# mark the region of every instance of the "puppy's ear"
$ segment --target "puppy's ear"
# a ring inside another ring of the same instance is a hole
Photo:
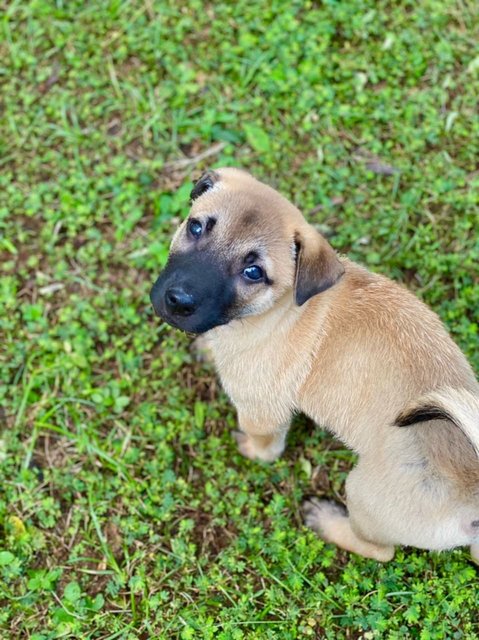
[[[204,193],[213,187],[213,186],[219,179],[219,175],[214,171],[207,171],[201,175],[194,185],[190,195],[190,201],[192,202]]]
[[[313,296],[322,292],[334,285],[342,276],[345,270],[336,253],[329,243],[313,227],[309,226],[295,233],[296,257],[296,270],[294,290],[296,303],[300,306]]]

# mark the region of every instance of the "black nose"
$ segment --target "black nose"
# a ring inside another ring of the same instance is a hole
[[[179,287],[170,287],[165,294],[165,301],[168,311],[175,315],[184,316],[192,315],[196,309],[196,303],[193,296]]]

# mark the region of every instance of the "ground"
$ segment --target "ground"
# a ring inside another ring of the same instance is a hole
[[[167,256],[168,242],[179,220],[186,215],[191,181],[207,166],[236,165],[248,169],[293,200],[342,253],[405,284],[437,311],[478,372],[479,236],[479,7],[475,1],[289,0],[223,2],[19,0],[3,3],[0,14],[0,301],[1,305],[0,380],[0,637],[7,639],[145,639],[444,638],[479,638],[478,575],[465,549],[439,554],[403,548],[387,565],[352,556],[318,540],[302,523],[299,506],[304,495],[344,499],[344,479],[355,457],[320,429],[298,416],[282,460],[268,466],[241,458],[231,434],[236,416],[208,366],[194,362],[189,338],[163,324],[153,315],[147,294]]]

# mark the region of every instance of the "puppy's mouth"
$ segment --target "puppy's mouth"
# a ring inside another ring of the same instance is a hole
[[[218,317],[215,319],[203,318],[200,309],[196,317],[182,318],[171,314],[162,309],[156,309],[153,304],[157,316],[174,328],[190,334],[201,334],[219,326],[224,325],[230,322],[230,318],[224,317]]]

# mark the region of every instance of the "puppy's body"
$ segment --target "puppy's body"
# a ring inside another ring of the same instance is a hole
[[[228,229],[217,241],[231,250],[242,244],[243,254],[258,244],[272,284],[254,297],[238,283],[235,314],[227,323],[212,327],[204,334],[223,385],[237,409],[240,431],[237,437],[241,452],[248,457],[272,461],[281,454],[293,412],[301,411],[329,429],[359,454],[359,462],[347,479],[348,516],[331,503],[315,500],[305,503],[306,522],[324,538],[353,551],[384,561],[392,557],[396,543],[438,550],[468,544],[477,560],[479,531],[479,386],[463,354],[449,337],[437,316],[405,289],[345,259],[338,261],[327,243],[307,225],[299,212],[278,194],[240,171],[222,169],[208,199],[206,194],[192,207],[216,211],[219,226],[222,213]],[[293,238],[300,239],[298,257],[279,250],[281,237],[290,254]],[[256,219],[254,227],[245,230],[238,223],[246,214]],[[270,230],[271,225],[279,226],[278,238]]]

